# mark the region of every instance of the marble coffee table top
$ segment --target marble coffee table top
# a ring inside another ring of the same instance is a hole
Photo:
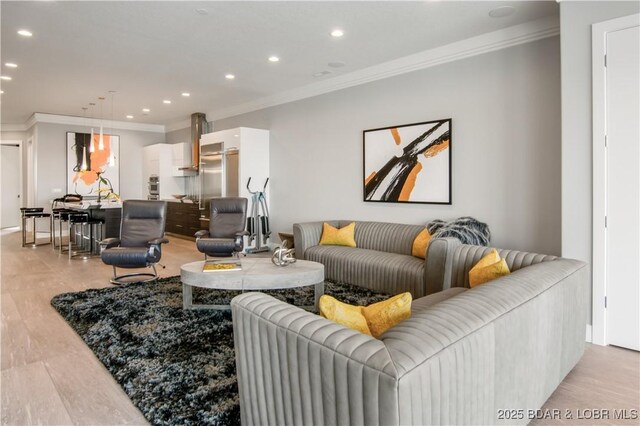
[[[241,258],[242,270],[238,271],[219,271],[203,272],[204,261],[199,261],[186,264],[181,266],[181,279],[184,284],[191,286],[216,289],[237,290],[256,290],[292,288],[316,284],[324,281],[324,265],[316,262],[299,260],[285,267],[280,267],[273,264],[270,258]]]

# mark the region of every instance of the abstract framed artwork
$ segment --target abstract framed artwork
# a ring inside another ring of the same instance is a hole
[[[363,167],[364,201],[371,202],[440,204],[452,204],[451,181],[451,138],[452,122],[451,118],[419,123],[381,128],[363,131]]]
[[[98,197],[102,179],[102,188],[109,187],[114,193],[119,193],[119,135],[103,135],[102,147],[99,141],[99,134],[94,133],[93,142],[91,144],[91,135],[87,133],[67,132],[67,194],[78,194],[88,198]]]

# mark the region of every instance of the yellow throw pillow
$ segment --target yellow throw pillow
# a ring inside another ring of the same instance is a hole
[[[496,278],[510,274],[510,271],[505,259],[501,259],[496,249],[492,249],[491,252],[484,256],[469,272],[469,283],[471,288],[483,284]]]
[[[338,229],[326,223],[323,223],[323,230],[319,245],[336,245],[341,246],[356,247],[355,237],[354,239],[355,231],[355,221],[350,224]]]
[[[412,296],[410,292],[406,292],[395,296],[387,300],[372,304],[361,309],[373,337],[378,338],[387,330],[403,320],[408,319],[411,315],[411,308]]]
[[[328,295],[321,295],[319,302],[319,307],[320,315],[337,323],[353,329],[365,334],[371,335],[367,322],[362,313],[362,307],[350,305],[339,301],[333,297]]]
[[[319,303],[320,314],[324,317],[328,319],[366,334],[371,335],[376,338],[380,337],[384,332],[398,323],[410,317],[412,296],[408,291],[381,302],[375,303],[366,307],[355,306],[343,303],[330,296],[326,295],[321,296]]]
[[[426,255],[426,251],[430,242],[431,238],[430,232],[426,228],[419,233],[416,237],[413,242],[412,251],[412,256],[420,258],[425,259]]]

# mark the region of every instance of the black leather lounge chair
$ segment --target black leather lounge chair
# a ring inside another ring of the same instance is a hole
[[[167,201],[126,200],[123,204],[120,238],[108,238],[100,242],[101,250],[101,258],[104,263],[113,266],[114,275],[110,282],[114,284],[121,284],[129,282],[141,281],[145,282],[157,279],[155,264],[161,260],[161,244],[170,242],[164,236],[167,211]],[[140,272],[118,275],[116,268],[142,268],[151,267],[154,273]],[[150,277],[143,280],[137,280],[136,277]]]
[[[209,230],[201,230],[195,233],[197,249],[205,255],[205,261],[208,256],[213,257],[230,257],[236,255],[244,249],[244,236],[249,234],[244,230],[246,221],[247,207],[248,202],[246,198],[238,197],[222,197],[210,199],[210,215]]]

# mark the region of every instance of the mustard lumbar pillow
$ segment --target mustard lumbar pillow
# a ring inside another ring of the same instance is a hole
[[[496,278],[510,274],[510,271],[505,259],[501,259],[496,249],[493,249],[479,261],[473,267],[469,272],[469,282],[471,288],[483,284]]]
[[[339,301],[332,296],[322,295],[319,301],[319,307],[320,315],[330,320],[368,335],[371,335],[371,333],[366,320],[362,312],[362,307],[350,305]]]
[[[413,242],[412,251],[412,256],[421,258],[425,259],[426,255],[426,251],[432,237],[427,228],[426,228],[418,234],[415,238]]]
[[[412,296],[408,291],[381,302],[375,303],[366,307],[350,305],[339,301],[332,297],[327,295],[321,296],[319,303],[320,314],[324,317],[328,319],[366,334],[371,335],[376,338],[380,337],[384,332],[395,325],[411,316],[411,306]]]
[[[327,223],[323,223],[323,232],[319,244],[322,245],[336,245],[341,246],[356,247],[355,237],[354,239],[355,231],[355,222],[353,222],[348,225],[338,229],[332,226]]]
[[[403,320],[408,319],[411,315],[411,308],[412,296],[410,292],[405,292],[384,301],[378,302],[362,308],[363,314],[373,337],[378,338],[387,330]]]

